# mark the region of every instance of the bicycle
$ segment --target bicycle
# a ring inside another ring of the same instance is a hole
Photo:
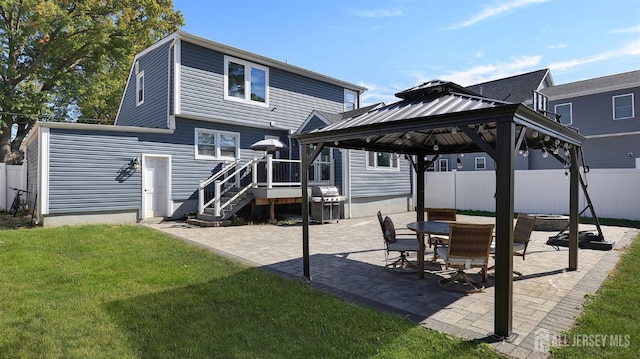
[[[9,188],[17,192],[12,203],[9,213],[15,217],[16,216],[18,212],[26,211],[27,209],[27,203],[22,198],[22,194],[25,193],[30,193],[26,190],[24,190],[16,188],[11,187]]]

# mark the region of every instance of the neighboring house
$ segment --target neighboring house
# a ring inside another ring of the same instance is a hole
[[[640,94],[640,71],[634,71],[559,85],[555,85],[548,68],[466,87],[478,94],[489,98],[517,103],[523,103],[531,107],[546,109],[545,115],[552,117],[557,116],[559,122],[576,129],[588,139],[582,146],[585,164],[592,168],[640,168],[640,122],[635,104]],[[434,171],[448,171],[456,169],[463,171],[488,170],[495,170],[494,162],[484,153],[468,154],[463,157],[451,156],[444,156],[437,161]],[[516,169],[524,170],[553,169],[563,168],[563,164],[549,156],[545,158],[538,150],[525,157],[521,153],[516,158]]]
[[[549,69],[542,69],[531,72],[482,83],[468,86],[466,88],[484,97],[502,101],[517,103],[524,103],[531,106],[533,97],[534,91],[538,92],[553,85],[553,80]],[[435,171],[448,171],[456,169],[462,171],[472,171],[495,170],[495,165],[491,157],[483,153],[475,153],[462,156],[443,156],[436,161]],[[532,169],[527,158],[520,156],[516,156],[516,169],[521,170]]]
[[[232,206],[241,207],[252,201],[259,204],[293,203],[300,198],[298,149],[288,137],[303,125],[310,125],[315,112],[323,122],[322,114],[339,113],[359,109],[363,87],[183,32],[177,31],[135,56],[115,124],[111,126],[69,123],[38,122],[25,142],[30,200],[36,202],[36,213],[45,226],[89,222],[131,222],[152,217],[178,218],[190,211],[197,210],[228,217]],[[333,161],[333,176],[322,183],[337,185],[348,198],[346,204],[401,202],[405,211],[411,190],[409,179],[401,190],[389,191],[387,183],[378,183],[378,189],[361,189],[362,173],[381,175],[396,171],[408,171],[408,166],[397,161],[390,168],[366,162],[364,153],[345,151]],[[251,144],[266,138],[276,138],[289,145],[289,151],[278,152],[275,158],[250,149]],[[331,156],[319,159],[332,161]]]
[[[549,87],[541,90],[544,95],[548,96],[548,110],[561,116],[559,120],[564,124],[578,129],[581,134],[588,138],[583,145],[585,164],[592,168],[640,168],[640,115],[636,106],[640,93],[640,70],[628,72]],[[533,157],[532,168],[548,168],[547,161],[542,161],[537,157]]]

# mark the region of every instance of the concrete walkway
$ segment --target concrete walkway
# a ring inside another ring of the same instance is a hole
[[[451,273],[438,266],[428,266],[424,280],[419,280],[417,274],[390,273],[384,269],[384,247],[380,227],[376,217],[368,217],[310,226],[310,253],[311,285],[351,301],[406,317],[426,327],[466,339],[487,338],[494,330],[494,293],[493,280],[489,278],[484,292],[467,295],[443,290],[437,284],[438,279]],[[613,251],[579,250],[578,271],[564,271],[568,264],[568,248],[556,249],[545,244],[548,237],[557,232],[534,232],[524,261],[519,257],[514,257],[514,269],[523,273],[523,278],[514,281],[513,324],[514,338],[509,342],[503,341],[492,344],[496,349],[509,356],[519,358],[544,358],[548,356],[547,346],[565,330],[570,328],[581,311],[586,294],[595,293],[619,259],[620,251],[638,234],[638,230],[620,227],[602,227],[605,239],[617,241]],[[302,226],[251,225],[234,227],[202,228],[179,222],[146,223],[146,225],[238,260],[288,276],[302,277]],[[416,212],[389,215],[398,228],[415,220]],[[458,221],[476,223],[494,223],[494,218],[458,215]],[[580,225],[580,230],[596,230],[594,225]],[[433,254],[428,250],[425,256],[429,259]]]

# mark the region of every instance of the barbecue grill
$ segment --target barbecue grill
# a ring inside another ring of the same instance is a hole
[[[324,222],[334,221],[338,222],[340,218],[340,213],[341,203],[345,200],[344,196],[341,196],[336,186],[314,186],[311,188],[310,207],[310,215],[311,219],[320,223],[326,223]]]

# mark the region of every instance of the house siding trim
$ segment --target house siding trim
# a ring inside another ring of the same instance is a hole
[[[50,161],[49,151],[50,141],[50,129],[45,127],[40,129],[36,132],[39,132],[38,151],[39,162],[37,179],[39,187],[38,190],[40,201],[39,211],[41,216],[44,215],[49,214],[49,181],[50,167],[49,169]]]

